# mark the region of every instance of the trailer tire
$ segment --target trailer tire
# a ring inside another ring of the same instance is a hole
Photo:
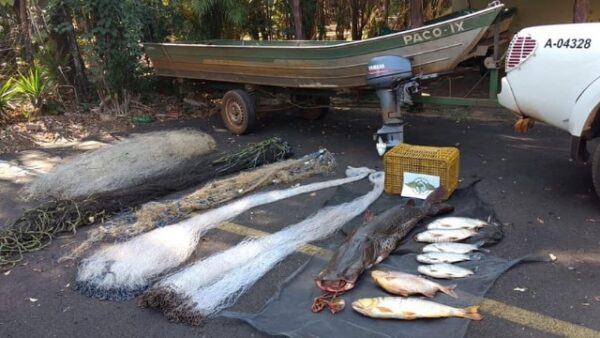
[[[329,108],[327,107],[323,107],[319,108],[301,109],[302,118],[306,120],[313,121],[320,120],[324,118],[327,114],[329,112]]]
[[[308,100],[308,105],[316,107],[304,108],[299,108],[300,115],[303,119],[311,121],[321,120],[326,116],[330,109],[330,97],[309,97]],[[298,103],[302,104],[306,102],[307,98],[300,96],[302,98],[306,101],[301,101]]]
[[[246,90],[236,89],[227,92],[223,97],[221,107],[221,116],[224,123],[228,130],[237,135],[241,135],[251,131],[256,126],[256,117],[254,99]]]
[[[597,145],[593,154],[592,161],[591,169],[592,173],[592,180],[595,192],[600,198],[600,144],[598,145]]]

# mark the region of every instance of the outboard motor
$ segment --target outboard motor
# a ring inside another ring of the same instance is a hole
[[[402,106],[408,105],[412,105],[412,95],[418,91],[418,84],[413,77],[411,61],[406,58],[398,56],[381,56],[370,59],[368,65],[367,83],[376,89],[376,92],[379,99],[382,111],[383,125],[374,136],[378,153],[381,156],[389,149],[403,142],[403,132],[404,122],[402,118],[401,110]]]

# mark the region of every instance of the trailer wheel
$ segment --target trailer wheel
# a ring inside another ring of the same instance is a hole
[[[597,195],[600,197],[600,143],[595,149],[592,159],[592,167],[591,165],[592,177],[593,185]]]
[[[303,119],[309,120],[311,121],[323,119],[326,116],[330,109],[330,97],[314,97],[306,98],[308,97],[298,96],[305,101],[299,101],[300,104],[305,104],[311,106],[315,106],[317,107],[305,108],[306,109],[300,108],[299,111]]]
[[[252,130],[256,124],[256,118],[254,100],[246,91],[238,89],[228,91],[223,97],[222,102],[221,116],[224,123],[228,130],[237,135],[242,135]]]
[[[327,114],[329,112],[329,108],[327,107],[324,107],[320,108],[301,109],[302,118],[311,121],[319,120],[324,118]]]

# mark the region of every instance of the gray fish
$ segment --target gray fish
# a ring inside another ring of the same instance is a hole
[[[479,250],[480,251],[489,252],[489,250],[480,247],[486,243],[484,241],[480,241],[473,244],[460,243],[446,242],[438,243],[434,243],[427,245],[423,248],[423,252],[438,252],[459,253],[466,254],[475,251]]]
[[[468,269],[464,268],[454,265],[446,263],[441,263],[437,264],[427,265],[422,265],[418,267],[418,272],[425,275],[436,278],[450,279],[451,278],[462,278],[474,274],[474,272]]]
[[[469,229],[461,229],[443,230],[436,229],[432,230],[428,230],[420,233],[415,236],[415,239],[420,242],[436,243],[441,242],[454,242],[463,240],[477,234],[477,232],[473,230]]]
[[[431,230],[438,229],[444,229],[448,230],[453,229],[477,229],[485,226],[489,226],[488,222],[482,220],[470,218],[462,217],[444,217],[435,220],[427,225],[427,229]]]
[[[411,203],[394,207],[384,212],[366,224],[357,228],[338,248],[326,267],[318,275],[315,280],[318,287],[327,292],[342,293],[353,288],[361,274],[367,269],[385,259],[397,246],[404,237],[426,216],[433,216],[443,213],[452,211],[453,207],[440,202],[445,198],[446,188],[440,187],[428,196],[422,206],[418,207]]]
[[[418,262],[427,264],[448,263],[454,263],[463,261],[476,260],[480,260],[483,255],[479,253],[473,254],[452,253],[448,252],[428,252],[428,253],[417,255],[416,259]]]

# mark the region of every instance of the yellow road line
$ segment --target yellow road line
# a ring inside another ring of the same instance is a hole
[[[481,304],[481,310],[494,316],[544,332],[560,336],[577,338],[600,337],[600,332],[575,324],[543,315],[538,313],[513,306],[494,300],[485,298]]]
[[[506,304],[495,300],[484,298],[481,304],[481,310],[496,317],[538,330],[543,332],[566,337],[579,338],[595,338],[600,337],[600,332],[575,324],[550,317],[545,315]],[[262,237],[270,233],[233,223],[227,223],[220,226],[218,229],[231,233],[243,236],[247,236]],[[330,250],[309,244],[304,246],[298,251],[308,255],[329,257],[332,253]]]
[[[218,227],[221,230],[235,234],[243,236],[247,236],[260,237],[265,236],[270,234],[265,232],[252,228],[233,223],[225,223]],[[298,251],[307,255],[314,256],[321,256],[328,257],[331,255],[331,251],[314,245],[307,244],[300,249]]]

